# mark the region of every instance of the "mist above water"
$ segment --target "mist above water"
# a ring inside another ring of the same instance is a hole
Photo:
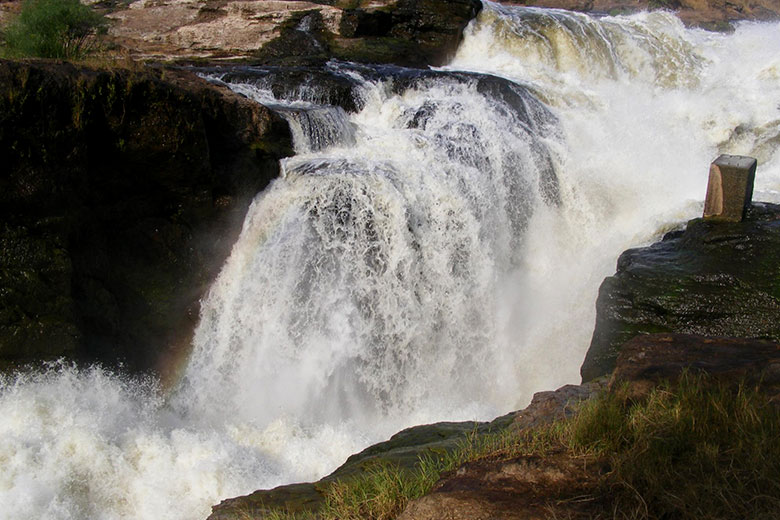
[[[100,370],[53,365],[35,374],[2,377],[0,387],[0,518],[205,518],[218,500],[293,481],[312,480],[330,472],[351,454],[407,426],[441,420],[488,419],[526,404],[533,392],[575,382],[592,332],[597,288],[623,249],[649,242],[700,213],[709,162],[722,152],[753,155],[760,159],[754,198],[778,201],[780,190],[780,25],[743,23],[731,36],[687,29],[669,13],[598,18],[559,11],[504,7],[487,3],[448,68],[421,74],[331,63],[330,72],[356,84],[358,113],[327,105],[316,83],[277,98],[262,79],[233,82],[231,87],[279,110],[292,125],[297,155],[282,162],[283,175],[253,202],[234,250],[203,304],[190,361],[178,387],[164,394],[152,380],[132,380]],[[507,82],[461,71],[499,75]]]

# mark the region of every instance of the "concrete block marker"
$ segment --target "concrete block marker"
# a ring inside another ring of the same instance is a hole
[[[703,217],[734,222],[742,221],[746,211],[751,203],[757,162],[755,158],[744,156],[722,154],[710,166],[708,187],[705,202]]]

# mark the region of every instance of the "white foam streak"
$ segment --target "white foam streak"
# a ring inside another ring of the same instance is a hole
[[[576,380],[579,364],[588,346],[595,315],[593,303],[599,282],[613,271],[615,258],[622,250],[658,239],[662,232],[700,214],[709,164],[720,152],[758,156],[759,160],[755,199],[776,201],[780,171],[778,160],[780,83],[776,80],[780,55],[780,34],[777,24],[741,24],[733,36],[686,29],[670,13],[644,13],[627,17],[590,18],[585,15],[536,9],[510,8],[488,3],[485,10],[473,24],[449,69],[487,71],[520,81],[528,81],[553,107],[565,136],[558,173],[565,212],[536,211],[527,232],[525,264],[513,277],[514,288],[507,300],[514,316],[507,334],[522,345],[528,360],[521,372],[531,387],[545,388]]]

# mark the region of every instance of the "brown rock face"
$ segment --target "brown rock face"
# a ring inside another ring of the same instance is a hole
[[[199,301],[231,248],[250,200],[278,173],[278,158],[292,152],[288,125],[267,109],[180,70],[98,71],[60,63],[24,63],[0,61],[0,278],[0,364],[18,364],[63,356],[72,359],[124,365],[133,370],[162,369],[187,345],[199,311]]]
[[[563,452],[546,457],[524,456],[505,461],[482,461],[465,464],[451,474],[444,476],[429,494],[410,503],[398,520],[540,520],[552,518],[587,518],[603,505],[586,498],[592,496],[600,474],[605,470]]]
[[[109,33],[114,42],[135,56],[147,59],[242,59],[264,64],[283,65],[300,65],[335,58],[361,62],[422,66],[443,64],[454,52],[461,39],[463,29],[482,7],[478,0],[386,0],[367,2],[327,2],[248,0],[138,0],[125,9],[115,11],[109,15],[114,21]]]
[[[558,420],[562,420],[571,417],[582,402],[592,398],[605,388],[605,384],[600,381],[594,381],[580,385],[566,385],[554,391],[539,392],[534,395],[529,406],[522,410],[514,413],[514,420],[510,428],[518,430],[530,429],[546,425]]]
[[[636,396],[643,395],[663,380],[675,382],[685,370],[693,372],[703,372],[725,381],[744,381],[762,385],[769,393],[777,393],[780,388],[780,343],[750,339],[712,337],[684,334],[649,334],[638,336],[623,344],[610,383],[610,389],[625,384],[629,384],[629,393]]]
[[[341,9],[304,1],[279,1],[257,0],[236,1],[214,0],[202,1],[194,0],[170,0],[154,1],[140,0],[130,4],[128,9],[117,11],[108,16],[116,21],[109,34],[121,45],[143,58],[203,58],[246,57],[257,51],[267,43],[278,37],[284,24],[299,12],[314,10],[319,11],[331,29],[337,30],[341,15]]]

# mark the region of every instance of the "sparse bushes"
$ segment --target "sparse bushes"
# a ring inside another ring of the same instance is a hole
[[[4,41],[3,54],[9,57],[33,57],[67,59],[82,59],[96,48],[96,36],[105,30],[106,24],[104,17],[76,0],[25,0],[20,13],[4,30],[2,36]]]

